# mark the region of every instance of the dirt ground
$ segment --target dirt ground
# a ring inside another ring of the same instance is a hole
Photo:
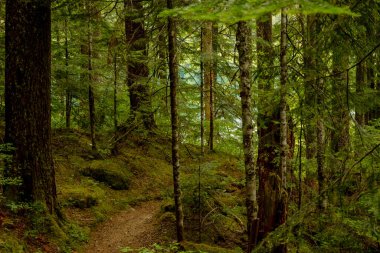
[[[150,246],[151,244],[162,242],[165,231],[160,230],[160,225],[158,221],[158,215],[160,211],[160,203],[156,201],[149,201],[151,202],[146,202],[115,215],[107,221],[94,229],[90,236],[90,240],[88,244],[84,249],[83,253],[94,253],[98,252],[107,253],[120,253],[122,248],[127,247],[137,249]]]

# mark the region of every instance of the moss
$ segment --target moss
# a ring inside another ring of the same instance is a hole
[[[159,219],[161,222],[165,222],[174,223],[176,221],[176,217],[175,216],[172,212],[165,212],[165,213],[161,215]]]
[[[25,252],[25,247],[21,241],[20,241],[15,237],[10,234],[8,234],[2,233],[4,234],[0,234],[0,252],[3,253],[21,253]]]
[[[81,172],[82,175],[93,178],[97,181],[104,183],[114,190],[125,190],[129,189],[130,180],[129,179],[126,175],[118,171],[115,171],[109,170],[105,168],[99,168],[87,167],[89,168],[82,169]]]
[[[62,198],[61,202],[64,207],[73,207],[82,209],[89,208],[93,206],[98,205],[105,196],[104,190],[97,186],[89,180],[82,180],[81,184],[71,184],[66,185],[61,188]]]
[[[200,244],[198,244],[190,242],[184,242],[180,244],[186,249],[184,250],[189,250],[201,252],[214,253],[241,253],[243,252],[242,249],[238,248],[234,249],[227,249],[212,245]]]

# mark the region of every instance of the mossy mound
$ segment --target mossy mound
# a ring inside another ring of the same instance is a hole
[[[185,250],[189,251],[189,250],[197,252],[217,253],[242,253],[243,251],[239,248],[233,249],[229,249],[223,248],[213,245],[204,244],[200,244],[189,242],[186,241],[186,242],[181,243]]]
[[[93,206],[98,205],[98,199],[97,199],[92,196],[74,195],[71,196],[70,195],[64,204],[64,205],[82,209],[89,208]]]
[[[105,184],[111,188],[115,190],[125,190],[129,189],[130,181],[128,177],[123,173],[117,171],[109,170],[105,168],[100,168],[88,167],[81,170],[81,174],[85,176],[90,177],[99,182],[101,182]]]

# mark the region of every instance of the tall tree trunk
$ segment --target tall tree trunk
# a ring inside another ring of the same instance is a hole
[[[118,77],[117,60],[117,55],[116,50],[114,50],[113,55],[113,61],[114,79],[114,86],[113,103],[113,112],[114,126],[114,130],[117,131],[118,126],[117,109],[117,85]]]
[[[365,77],[367,76],[365,75],[366,71],[365,62],[361,62],[363,63],[359,63],[356,67],[356,93],[359,98],[363,96],[365,86],[366,82]],[[361,109],[359,104],[359,108],[355,108],[355,119],[360,126],[363,126],[365,123],[365,114],[363,113],[363,109],[362,107]],[[356,57],[358,62],[361,58],[361,56],[359,56],[360,57]]]
[[[169,63],[170,92],[171,108],[172,141],[172,156],[173,172],[174,194],[175,205],[177,238],[178,242],[182,242],[184,238],[183,212],[181,196],[180,179],[179,145],[179,139],[177,98],[176,94],[179,81],[178,76],[178,64],[177,45],[176,41],[177,33],[176,22],[173,17],[168,17],[168,41]],[[167,5],[168,9],[173,9],[173,0],[167,0]]]
[[[37,201],[43,203],[52,215],[57,210],[56,196],[55,173],[51,149],[51,96],[50,92],[51,84],[51,4],[50,0],[31,0],[27,1],[19,0],[6,0],[6,33],[5,40],[6,56],[5,79],[5,91],[6,107],[5,120],[6,124],[5,131],[5,142],[13,145],[15,149],[12,162],[6,173],[13,177],[19,176],[22,180],[21,185],[11,187],[5,191],[6,196],[12,197],[17,200],[26,201]]]
[[[280,205],[279,201],[280,191],[279,186],[281,185],[280,168],[277,162],[278,156],[277,148],[280,144],[280,130],[279,126],[276,122],[280,122],[279,106],[273,106],[268,93],[273,90],[273,84],[271,76],[274,58],[272,44],[272,16],[269,14],[257,21],[257,36],[259,39],[257,42],[257,52],[258,70],[259,76],[258,80],[259,92],[258,115],[257,119],[258,135],[259,144],[258,145],[258,155],[257,162],[259,178],[258,204],[259,206],[258,216],[260,221],[259,232],[259,240],[263,239],[268,233],[272,231],[281,224],[281,218],[282,214],[278,212]]]
[[[205,130],[204,131],[205,112],[205,105],[204,100],[205,90],[204,85],[205,87],[204,76],[204,63],[203,59],[201,59],[201,60],[200,65],[201,80],[200,99],[200,109],[201,119],[200,126],[201,150],[201,154],[204,155],[204,136]],[[201,34],[201,46],[200,44],[202,54],[204,50],[203,47],[204,33],[204,29],[202,26],[200,36]]]
[[[213,81],[214,77],[213,70],[213,24],[210,20],[204,23],[202,38],[202,49],[203,71],[204,93],[204,104],[205,110],[206,122],[208,122],[209,130],[208,132],[209,136],[208,142],[209,150],[213,152],[213,129],[214,125],[213,118]]]
[[[89,84],[88,89],[89,114],[90,120],[90,132],[91,136],[92,150],[96,150],[97,149],[96,145],[95,134],[95,102],[93,89],[92,85],[93,81],[93,77],[92,72],[93,68],[92,64],[93,48],[92,50],[93,45],[93,41],[91,25],[91,19],[92,11],[91,4],[88,3],[87,7],[88,9],[88,43],[87,47],[88,49],[87,54],[88,52],[88,80]]]
[[[127,48],[128,55],[127,59],[128,63],[127,70],[127,74],[130,102],[130,120],[141,120],[145,129],[152,130],[156,126],[152,109],[150,89],[148,83],[149,71],[147,63],[148,53],[147,49],[148,41],[144,27],[143,12],[143,7],[140,0],[124,0],[124,6],[126,14],[125,19],[125,28]]]
[[[368,86],[366,86],[374,91],[375,91],[377,87],[375,77],[376,79],[375,70],[375,59],[374,55],[372,55],[367,59],[366,64],[367,62],[367,74],[366,72]],[[371,107],[369,111],[367,113],[366,122],[368,123],[371,121],[376,119],[376,108]]]
[[[315,28],[315,15],[308,15],[306,19],[306,28],[303,35],[304,39],[303,43],[304,51],[304,85],[305,95],[304,104],[305,126],[305,130],[306,158],[311,159],[315,158],[316,152],[316,130],[314,118],[315,114],[316,95],[315,91],[316,87],[316,74],[315,35],[316,37]]]
[[[324,110],[323,111],[325,88],[324,79],[322,78],[323,74],[324,64],[322,60],[323,56],[322,48],[319,44],[315,42],[314,45],[315,54],[314,55],[316,64],[315,65],[315,72],[318,77],[315,82],[316,99],[316,103],[314,107],[315,112],[316,128],[317,139],[316,146],[317,173],[318,177],[318,191],[319,195],[318,202],[318,207],[320,210],[324,210],[327,208],[328,200],[328,196],[326,179],[325,156],[325,139]],[[317,15],[313,18],[314,20],[311,30],[314,34],[318,34],[322,33],[322,22],[320,21],[321,15]]]
[[[287,51],[287,16],[285,13],[285,9],[282,9],[281,14],[281,27],[280,50],[280,66],[281,70],[280,79],[280,180],[281,178],[279,189],[280,189],[279,200],[279,206],[277,211],[279,216],[279,220],[280,224],[285,223],[287,218],[287,204],[288,196],[286,182],[287,169],[288,149],[288,138],[287,111],[287,59],[286,55]],[[276,248],[275,252],[287,252],[287,247],[285,244],[281,244]]]
[[[340,46],[335,48],[333,52],[333,71],[334,77],[332,88],[332,93],[334,97],[332,102],[333,122],[333,126],[334,128],[331,134],[331,142],[332,150],[335,152],[347,151],[349,144],[349,125],[350,119],[346,100],[347,96],[347,76],[346,72],[348,61],[348,56],[346,50]]]
[[[319,209],[324,210],[327,208],[328,200],[327,186],[326,182],[325,169],[325,129],[323,121],[323,114],[321,110],[322,109],[318,109],[319,112],[317,116],[317,152],[316,156],[317,160],[318,187],[319,198],[318,199],[318,205]],[[323,101],[323,94],[324,86],[323,79],[319,79],[317,82],[317,101],[318,105],[322,105]]]
[[[240,82],[242,113],[242,125],[243,141],[245,169],[246,191],[247,226],[248,240],[247,253],[251,252],[256,244],[258,227],[258,221],[257,216],[258,208],[256,192],[257,191],[256,180],[256,170],[254,162],[254,150],[252,141],[253,137],[253,118],[251,110],[252,110],[251,85],[252,51],[252,30],[250,26],[247,22],[239,21],[236,35],[237,48],[239,55]]]
[[[65,102],[66,106],[65,111],[66,124],[66,128],[69,129],[71,126],[71,119],[72,99],[72,93],[71,88],[69,82],[69,71],[68,73],[69,59],[68,40],[68,19],[69,18],[65,17],[65,24],[64,22],[65,28],[65,75],[66,95]]]

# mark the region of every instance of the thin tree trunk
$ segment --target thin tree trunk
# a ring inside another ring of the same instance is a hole
[[[213,52],[213,26],[212,22],[208,21],[204,23],[202,38],[202,52],[203,68],[204,96],[204,100],[205,114],[206,122],[208,122],[209,129],[208,134],[209,139],[208,140],[208,146],[210,151],[213,151],[213,124],[214,126],[213,117],[213,90],[212,92],[213,86]]]
[[[364,92],[365,82],[365,63],[359,63],[356,67],[356,93],[358,97],[362,97]],[[361,108],[357,109],[356,107],[355,115],[355,119],[360,126],[363,126],[365,123],[365,114],[361,112],[364,110]],[[357,58],[360,59],[360,57]]]
[[[250,26],[247,22],[239,21],[236,35],[237,48],[239,55],[240,82],[242,114],[242,127],[245,169],[246,185],[246,198],[247,220],[247,228],[248,238],[247,253],[251,252],[256,244],[257,237],[258,221],[257,216],[258,208],[256,192],[257,192],[256,179],[256,170],[254,162],[254,149],[252,141],[253,137],[253,118],[251,110],[252,110],[251,85],[252,81],[251,79],[252,57],[252,30]]]
[[[317,107],[316,105],[317,113],[316,117],[317,121],[317,151],[316,155],[317,163],[318,185],[319,198],[318,201],[318,206],[321,210],[325,210],[327,208],[328,200],[328,196],[325,172],[325,131],[323,111],[321,107],[324,102],[324,81],[321,77],[316,80],[316,91]],[[323,65],[320,46],[317,43],[315,46],[316,51],[319,56],[316,60],[316,70],[321,71]],[[316,34],[321,33],[321,25],[319,21],[319,16],[317,16],[315,23]]]
[[[65,97],[66,103],[65,115],[66,121],[66,127],[68,130],[71,126],[71,117],[72,99],[72,95],[71,88],[69,84],[69,75],[68,71],[69,61],[68,39],[68,21],[66,16],[65,19],[65,67],[65,74],[66,94],[66,99]]]
[[[169,63],[170,92],[171,108],[172,136],[172,155],[173,173],[174,195],[175,205],[176,221],[177,241],[181,243],[184,239],[183,209],[181,197],[180,178],[179,146],[179,139],[177,97],[176,95],[177,91],[177,87],[179,82],[178,77],[178,57],[177,53],[176,32],[177,34],[176,22],[173,17],[168,17],[168,41]],[[173,0],[167,0],[167,5],[168,9],[173,9]]]
[[[92,56],[93,52],[92,47],[93,42],[92,40],[91,19],[91,6],[92,5],[88,4],[88,35],[88,79],[89,83],[88,90],[89,108],[90,126],[91,141],[92,145],[92,150],[96,150],[97,149],[96,145],[95,136],[95,102],[92,84],[93,80],[92,72],[93,68],[92,63]]]
[[[117,131],[118,126],[117,109],[117,83],[118,79],[117,62],[117,54],[115,49],[113,53],[113,57],[114,79],[114,84],[113,105],[114,130]]]
[[[217,82],[217,62],[215,58],[216,57],[217,47],[218,27],[214,22],[212,25],[212,42],[211,61],[212,67],[210,75],[211,75],[210,90],[210,119],[209,140],[209,149],[210,151],[214,151],[214,135],[215,128],[214,130],[215,113],[214,108],[215,110],[215,92],[214,92]]]
[[[306,158],[311,159],[315,158],[316,152],[316,130],[314,118],[315,114],[316,94],[315,96],[316,82],[316,71],[315,38],[316,35],[315,30],[315,15],[308,15],[306,21],[306,31],[303,32],[304,62],[304,85],[305,95],[304,104],[304,108],[305,122],[305,130],[304,132],[306,148]]]
[[[5,189],[5,196],[10,197],[16,200],[42,203],[52,215],[57,212],[55,173],[51,149],[51,76],[51,1],[31,0],[27,1],[19,0],[6,0],[6,24],[5,47],[6,54],[5,79],[5,102],[6,106],[5,117],[5,142],[11,144],[15,149],[11,166],[7,168],[6,175],[13,177],[20,177],[22,181],[20,185],[15,186]]]
[[[200,100],[200,105],[201,123],[200,121],[201,127],[200,131],[201,139],[201,154],[204,155],[204,126],[205,116],[204,97],[204,62],[202,59],[200,63],[201,81]],[[204,37],[203,35],[204,31],[202,30],[204,29],[202,26],[200,36],[201,34],[201,51],[203,54],[203,41]]]

